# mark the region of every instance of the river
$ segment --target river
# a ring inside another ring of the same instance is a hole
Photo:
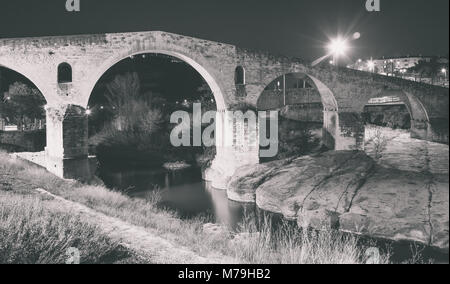
[[[154,191],[159,190],[161,199],[159,203],[160,206],[171,210],[177,212],[180,218],[194,218],[201,217],[210,222],[224,224],[233,230],[237,230],[244,217],[254,213],[256,209],[254,204],[248,204],[240,203],[229,200],[226,195],[226,191],[213,188],[209,182],[202,181],[201,169],[193,167],[174,171],[163,169],[113,169],[105,167],[99,167],[98,175],[108,188],[113,188],[125,192],[131,197],[146,199],[154,197]]]

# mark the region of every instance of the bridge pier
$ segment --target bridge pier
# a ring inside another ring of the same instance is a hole
[[[73,105],[65,105],[61,106],[49,106],[46,108],[47,126],[47,147],[45,148],[46,164],[47,170],[62,178],[75,178],[88,175],[88,159],[88,119],[86,114],[84,108]]]
[[[365,126],[360,113],[338,113],[338,111],[333,109],[324,109],[324,119],[322,143],[329,149],[340,151],[341,150],[364,150],[364,144]]]
[[[323,145],[327,147],[329,149],[335,149],[336,143],[336,138],[338,134],[338,126],[339,120],[338,113],[336,110],[332,109],[328,109],[324,108],[323,115],[324,119],[323,120],[322,137],[322,141]]]
[[[256,122],[256,128],[251,127],[244,121],[240,120],[236,120],[232,112],[224,111],[218,111],[216,115],[216,156],[212,163],[211,167],[206,170],[204,174],[204,179],[211,182],[214,188],[222,189],[226,189],[228,182],[238,168],[245,165],[259,164],[259,134]]]
[[[361,114],[352,112],[340,112],[339,115],[339,121],[337,131],[335,148],[334,149],[338,151],[343,150],[364,150],[365,128],[364,122]]]
[[[410,128],[411,137],[416,139],[432,141],[431,137],[429,137],[429,135],[431,128],[429,121],[417,120],[412,119],[411,122],[411,130]]]

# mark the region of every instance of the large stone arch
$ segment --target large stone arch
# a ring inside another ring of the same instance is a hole
[[[0,68],[4,68],[19,74],[31,82],[39,91],[46,101],[47,102],[51,101],[51,98],[48,97],[49,92],[47,91],[45,83],[41,83],[41,81],[38,75],[32,72],[28,72],[26,69],[19,66],[14,66],[13,64],[9,64],[4,62],[0,62]]]
[[[198,72],[206,82],[212,91],[219,111],[228,109],[225,100],[225,94],[219,80],[208,70],[210,68],[204,67],[207,63],[207,59],[196,60],[181,52],[169,49],[149,48],[136,49],[138,50],[133,49],[125,52],[120,53],[120,55],[112,57],[107,60],[99,67],[94,70],[88,78],[89,78],[84,91],[87,95],[84,100],[84,106],[87,107],[89,100],[89,98],[95,86],[102,76],[111,68],[122,61],[130,57],[142,54],[161,54],[174,57],[188,64]]]
[[[266,87],[267,86],[281,78],[286,75],[290,75],[299,79],[307,80],[316,89],[320,96],[323,107],[323,132],[322,141],[324,145],[331,149],[339,149],[339,133],[338,129],[339,123],[339,107],[335,97],[332,91],[321,81],[317,78],[309,74],[301,72],[288,72],[271,79],[271,81],[267,83]],[[262,91],[257,99],[256,106],[260,110],[260,102],[264,97],[265,91]],[[274,107],[278,108],[279,106]]]
[[[217,68],[212,68],[209,64],[207,59],[202,56],[194,55],[187,55],[188,51],[180,51],[181,47],[177,47],[175,51],[173,47],[163,48],[164,47],[155,48],[138,48],[142,45],[137,44],[137,48],[133,48],[107,59],[102,65],[91,72],[91,76],[82,93],[89,94],[84,98],[83,107],[87,108],[90,96],[97,83],[106,72],[115,65],[128,58],[144,54],[162,54],[176,58],[186,63],[199,73],[209,86],[214,96],[217,108],[216,119],[216,157],[213,162],[211,169],[207,170],[203,177],[207,180],[212,181],[212,185],[217,188],[225,188],[226,184],[226,180],[233,173],[236,166],[236,161],[235,152],[232,145],[225,143],[226,137],[232,135],[233,127],[224,122],[229,106],[226,101],[226,90],[224,86],[227,82],[218,78],[215,73]]]

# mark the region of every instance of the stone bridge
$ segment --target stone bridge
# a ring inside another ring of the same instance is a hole
[[[146,53],[157,53],[175,57],[189,64],[202,75],[214,94],[218,110],[216,121],[217,155],[211,169],[207,173],[207,178],[214,179],[213,185],[222,188],[238,166],[259,162],[259,147],[252,145],[243,146],[249,139],[236,134],[235,122],[228,111],[243,105],[264,109],[277,108],[276,104],[271,107],[260,107],[267,104],[264,93],[268,86],[288,74],[308,82],[319,94],[323,105],[324,127],[323,143],[330,148],[338,150],[353,149],[364,149],[364,125],[361,117],[364,107],[371,98],[378,97],[385,91],[395,91],[408,108],[412,119],[412,136],[428,140],[443,140],[434,130],[436,125],[448,124],[449,89],[335,67],[325,64],[314,67],[299,59],[272,55],[268,53],[248,50],[227,44],[158,31],[142,32],[7,39],[0,39],[0,66],[13,70],[23,75],[36,85],[47,101],[47,167],[51,172],[62,173],[57,168],[64,164],[63,160],[86,158],[88,154],[88,133],[86,109],[94,87],[104,73],[117,63],[129,57]],[[228,134],[234,137],[232,145],[223,142]]]

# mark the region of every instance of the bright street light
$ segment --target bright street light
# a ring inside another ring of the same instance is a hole
[[[86,115],[88,115],[88,116],[92,114],[92,111],[89,109],[86,110]]]
[[[328,46],[328,49],[331,55],[333,55],[333,63],[336,64],[339,57],[345,55],[349,48],[348,41],[339,37],[337,38],[332,40]]]
[[[345,55],[350,48],[350,42],[357,40],[362,36],[359,32],[355,32],[352,36],[348,37],[338,36],[334,39],[330,39],[330,42],[326,45],[327,53],[323,56],[317,59],[312,62],[311,66],[315,66],[321,62],[331,57],[333,58],[329,63],[338,66],[339,60],[338,62],[339,57],[347,56]]]

